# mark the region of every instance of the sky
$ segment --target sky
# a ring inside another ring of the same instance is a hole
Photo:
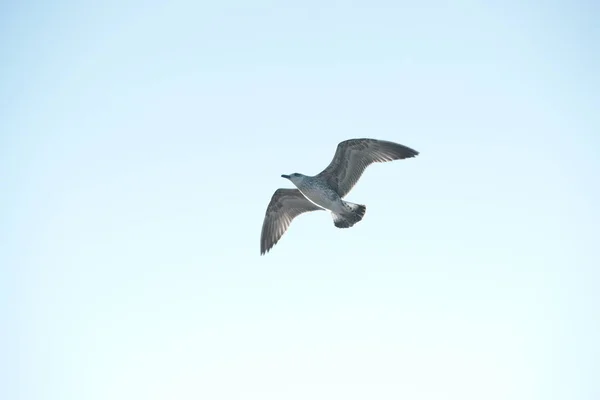
[[[591,1],[395,1],[341,2],[307,0],[299,3],[268,1],[25,1],[0,4],[0,314],[0,398],[33,400],[208,399],[431,399],[590,400],[600,398],[600,247],[600,158],[600,46],[599,3]],[[326,212],[301,215],[270,253],[260,257],[260,231],[266,207],[275,189],[292,186],[280,174],[317,174],[329,163],[339,141],[363,137],[395,141],[420,151],[418,158],[370,166],[346,200],[368,206],[365,218],[351,229],[338,230]]]

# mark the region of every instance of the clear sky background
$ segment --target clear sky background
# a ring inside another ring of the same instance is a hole
[[[600,74],[600,3],[592,1],[457,1],[282,2],[270,1],[115,1],[4,1],[0,7],[0,284],[1,308],[0,398],[36,400],[207,399],[430,399],[591,400],[600,398]],[[360,136],[396,141],[421,151],[419,158],[371,166],[347,200],[368,205],[365,219],[350,230],[335,229],[329,214],[319,212],[300,216],[268,256],[259,257],[259,236],[264,213],[274,189],[292,186],[279,175],[295,172],[315,175],[329,163],[339,141]]]

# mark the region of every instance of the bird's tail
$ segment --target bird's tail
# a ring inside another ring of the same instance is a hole
[[[343,202],[345,210],[341,213],[336,213],[332,212],[333,221],[335,226],[339,228],[347,228],[351,227],[358,222],[364,217],[366,210],[366,206],[348,202],[344,201]]]

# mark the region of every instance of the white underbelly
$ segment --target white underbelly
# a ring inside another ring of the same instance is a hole
[[[327,193],[320,190],[301,190],[304,196],[310,201],[320,207],[324,208],[328,210],[333,211],[339,210],[342,205],[339,197],[335,198]]]

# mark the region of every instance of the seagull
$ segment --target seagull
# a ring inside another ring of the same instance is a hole
[[[339,143],[332,161],[322,172],[314,176],[308,176],[298,173],[280,176],[291,181],[298,189],[279,188],[275,191],[267,208],[261,232],[261,255],[267,254],[281,238],[295,217],[307,212],[322,210],[330,210],[334,224],[338,228],[350,228],[365,217],[366,206],[342,200],[353,188],[366,168],[371,164],[416,157],[419,152],[403,145],[388,141],[374,139],[362,138],[343,141]]]

